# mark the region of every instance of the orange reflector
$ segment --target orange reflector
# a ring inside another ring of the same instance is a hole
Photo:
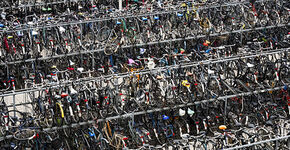
[[[228,128],[224,125],[220,125],[219,128],[220,130],[224,130]]]

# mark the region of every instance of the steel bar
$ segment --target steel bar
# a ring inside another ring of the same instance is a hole
[[[240,30],[236,30],[229,32],[219,33],[215,33],[207,35],[200,35],[183,38],[179,38],[167,40],[146,43],[131,45],[126,46],[122,46],[121,48],[125,48],[138,47],[152,45],[164,43],[174,42],[178,41],[189,40],[207,37],[210,36],[218,36],[225,35],[233,33],[239,33],[257,30],[269,29],[279,27],[290,26],[290,23],[286,24],[282,24],[275,26],[271,26],[261,27],[249,29]],[[77,55],[93,53],[98,52],[102,52],[104,51],[104,48],[99,49],[86,51],[75,52],[71,53],[58,55],[47,57],[35,58],[23,60],[16,61],[10,62],[2,62],[0,65],[4,65],[15,64],[26,62],[32,62],[38,60],[46,60],[60,58],[69,56],[73,56]]]
[[[287,49],[281,49],[270,51],[258,53],[241,55],[231,57],[227,57],[215,59],[211,59],[202,61],[186,63],[181,64],[155,68],[150,70],[151,69],[147,69],[140,71],[136,71],[129,73],[124,73],[107,75],[105,76],[88,78],[88,77],[72,81],[67,81],[59,83],[55,83],[47,84],[44,86],[40,86],[35,88],[18,90],[18,91],[9,92],[1,94],[0,97],[7,96],[22,94],[31,92],[40,91],[47,89],[51,87],[61,87],[65,85],[70,84],[73,82],[75,83],[96,81],[101,80],[113,78],[121,78],[128,77],[134,75],[140,75],[165,71],[169,69],[184,68],[196,66],[198,66],[201,64],[205,65],[210,64],[218,63],[236,60],[250,58],[259,56],[276,54],[280,53],[287,52],[290,48],[285,48]]]
[[[21,31],[37,29],[51,28],[55,27],[72,25],[90,23],[101,22],[103,21],[114,20],[131,18],[144,17],[149,16],[162,15],[172,13],[174,13],[186,11],[200,10],[214,8],[229,6],[233,6],[243,4],[248,4],[251,2],[245,1],[243,2],[238,2],[226,4],[221,4],[213,5],[206,7],[203,6],[196,9],[196,8],[183,9],[166,11],[166,10],[161,12],[136,15],[137,14],[125,14],[125,16],[114,17],[102,18],[87,20],[76,21],[74,22],[60,23],[49,25],[45,25],[33,27],[29,27],[16,29],[8,30],[2,30],[0,33],[3,32],[7,33]],[[261,0],[256,2],[263,2],[266,0]]]
[[[278,141],[290,138],[290,135],[285,136],[266,140],[265,140],[257,142],[244,145],[234,147],[225,149],[223,150],[233,150],[245,148],[253,146],[258,145],[265,143],[271,142]]]
[[[15,104],[16,108],[18,106],[26,105],[33,104],[33,102],[24,102],[26,103],[21,103]],[[14,104],[11,105],[5,106],[9,108],[10,107],[14,107]]]
[[[119,0],[119,10],[120,10],[124,9],[122,7],[122,1],[124,0]]]

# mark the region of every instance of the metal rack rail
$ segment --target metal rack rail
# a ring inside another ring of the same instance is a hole
[[[280,86],[278,87],[260,90],[257,90],[249,92],[245,92],[237,94],[224,96],[219,97],[205,100],[203,100],[191,103],[177,105],[172,107],[167,107],[159,108],[143,111],[128,113],[121,115],[109,117],[103,119],[99,119],[87,121],[86,122],[74,123],[70,125],[66,125],[59,127],[45,128],[41,130],[43,131],[52,131],[64,129],[69,128],[79,127],[80,126],[93,124],[97,122],[99,122],[117,119],[121,118],[125,118],[133,116],[141,115],[149,113],[157,112],[162,111],[169,110],[186,107],[195,105],[203,103],[213,102],[219,100],[223,100],[236,97],[247,96],[255,94],[257,94],[272,91],[279,90],[283,88],[285,86]],[[7,139],[13,138],[13,135],[8,135],[4,137],[0,137],[0,141]],[[287,83],[287,85],[288,87],[290,83]]]
[[[286,24],[281,24],[274,26],[269,26],[253,28],[250,29],[236,30],[228,32],[218,33],[214,33],[206,35],[200,35],[182,38],[178,38],[174,39],[159,41],[155,42],[151,42],[139,44],[123,46],[122,45],[121,49],[124,48],[139,47],[151,45],[166,43],[174,42],[179,41],[196,39],[201,38],[209,37],[226,35],[234,33],[240,33],[258,30],[270,29],[279,27],[283,27],[290,26],[290,23]],[[46,60],[60,58],[70,56],[74,56],[84,54],[89,54],[98,52],[102,52],[104,51],[104,48],[99,49],[91,50],[75,52],[71,53],[58,55],[47,57],[35,58],[23,60],[1,63],[0,65],[6,65],[22,63],[27,62],[32,62],[38,60]]]
[[[217,8],[221,7],[230,6],[234,6],[244,4],[248,4],[251,2],[245,1],[243,2],[238,2],[226,4],[220,4],[208,6],[203,6],[196,9],[196,8],[183,9],[166,11],[150,13],[146,14],[138,14],[140,15],[132,14],[126,14],[123,16],[117,16],[119,17],[110,16],[112,17],[94,19],[77,21],[74,22],[60,23],[48,25],[44,25],[33,27],[17,28],[10,30],[4,30],[0,31],[0,33],[9,33],[13,32],[30,30],[41,29],[57,27],[61,26],[65,26],[81,24],[93,23],[106,21],[113,20],[126,19],[130,18],[134,18],[150,16],[162,15],[166,14],[182,12],[187,11],[191,11],[195,10],[199,11],[205,9]],[[266,0],[259,0],[261,1],[256,1],[256,3],[263,2]]]
[[[223,150],[230,150],[241,149],[257,145],[260,145],[265,143],[279,141],[284,140],[290,138],[290,135],[286,135],[288,136],[284,136],[276,138],[265,140],[257,142],[244,145],[234,147],[225,149]]]
[[[136,71],[129,73],[123,73],[107,75],[105,76],[88,78],[88,77],[72,81],[67,81],[59,83],[55,83],[47,84],[44,86],[40,86],[35,88],[18,90],[12,92],[8,92],[0,94],[0,97],[17,95],[31,92],[40,91],[53,87],[62,87],[65,85],[73,83],[88,82],[101,80],[115,78],[121,78],[128,77],[134,75],[140,75],[153,73],[158,72],[165,71],[169,69],[185,68],[189,67],[198,66],[201,64],[205,65],[230,61],[255,57],[260,56],[276,54],[280,53],[287,52],[290,48],[284,48],[286,49],[281,49],[264,52],[241,55],[230,57],[226,57],[215,59],[211,59],[202,61],[186,63],[181,64],[177,65],[173,65],[162,67],[155,68],[150,70],[151,69],[147,69],[140,71]]]

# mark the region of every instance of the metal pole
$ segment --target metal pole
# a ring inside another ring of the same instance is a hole
[[[122,7],[122,0],[119,0],[119,10],[120,10],[124,9]]]
[[[16,115],[16,106],[15,103],[16,105],[15,97],[16,99],[15,94],[13,94],[13,104],[14,116],[15,119]]]
[[[225,106],[224,110],[225,109],[224,114],[225,116],[229,116],[227,114],[227,105],[228,99],[225,99]],[[225,123],[225,122],[224,121],[224,123]]]

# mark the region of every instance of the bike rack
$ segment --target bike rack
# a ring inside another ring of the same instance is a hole
[[[238,30],[234,30],[230,32],[216,33],[205,35],[200,35],[182,38],[179,38],[161,41],[155,42],[151,42],[139,44],[124,46],[121,47],[121,49],[124,48],[139,47],[158,44],[174,42],[179,41],[190,40],[208,37],[218,36],[227,35],[233,33],[239,33],[252,31],[259,30],[270,29],[279,27],[283,27],[290,26],[290,23],[286,24],[282,24],[275,26],[270,26],[260,27],[249,29]],[[15,64],[26,62],[32,62],[38,60],[46,60],[60,58],[70,56],[74,56],[84,54],[91,54],[97,52],[102,52],[104,51],[104,47],[100,49],[91,50],[75,52],[71,53],[58,55],[54,56],[47,57],[35,58],[23,60],[1,63],[0,65],[4,65]]]
[[[203,103],[213,102],[219,100],[223,100],[236,97],[248,96],[250,95],[262,93],[272,91],[280,90],[285,86],[280,86],[278,87],[265,89],[261,90],[257,90],[249,92],[245,92],[237,94],[224,96],[219,97],[205,100],[198,101],[196,102],[178,105],[171,107],[158,108],[149,110],[136,112],[132,113],[127,113],[127,114],[110,117],[104,118],[106,119],[101,119],[86,121],[87,122],[74,123],[70,125],[66,125],[59,127],[45,128],[39,131],[52,131],[64,129],[73,127],[77,127],[85,125],[88,125],[100,122],[117,119],[121,118],[125,118],[140,115],[145,114],[162,111],[180,108],[187,107]],[[4,137],[0,137],[0,141],[13,138],[13,135],[8,135]],[[287,83],[287,87],[288,85],[289,87],[290,83]],[[266,142],[263,142],[260,144],[264,143]]]
[[[30,30],[41,29],[57,27],[62,26],[76,25],[80,24],[84,24],[100,22],[112,20],[116,20],[132,18],[139,18],[149,16],[162,15],[166,14],[182,12],[186,11],[201,10],[206,9],[223,7],[230,6],[234,6],[244,4],[248,4],[251,2],[246,1],[238,3],[239,2],[237,2],[230,4],[222,4],[214,5],[207,7],[200,7],[196,9],[194,8],[185,9],[173,10],[158,12],[151,13],[138,15],[134,14],[127,14],[124,16],[114,17],[101,18],[88,20],[84,20],[72,22],[64,23],[60,23],[49,25],[45,25],[33,27],[20,28],[18,29],[4,30],[0,31],[0,33],[9,33],[13,32]],[[256,3],[263,2],[266,0],[259,0],[261,1],[256,1]]]
[[[150,70],[151,69],[147,69],[140,71],[136,71],[129,73],[131,74],[125,73],[113,74],[99,77],[95,77],[89,78],[88,77],[77,80],[72,81],[68,81],[59,83],[55,83],[47,84],[44,86],[40,86],[35,88],[18,90],[13,92],[8,92],[1,94],[0,93],[0,97],[11,96],[21,94],[38,91],[42,91],[48,88],[58,88],[73,83],[85,82],[89,82],[103,80],[113,78],[120,78],[129,77],[135,75],[140,75],[147,74],[164,71],[171,69],[186,68],[196,66],[198,66],[202,64],[205,65],[223,62],[231,61],[235,60],[251,58],[259,56],[269,55],[287,52],[290,48],[285,48],[287,49],[280,49],[267,52],[263,52],[245,55],[236,56],[232,57],[227,57],[216,59],[211,59],[203,61],[193,62],[189,63],[185,63],[178,65],[174,65],[162,67],[155,68]]]
[[[70,2],[77,2],[75,3],[80,2],[85,0],[62,0],[64,1],[49,2],[47,3],[41,2],[33,4],[20,5],[18,6],[4,7],[0,8],[0,10],[16,9],[24,8],[33,7],[40,6],[53,5],[62,4]]]
[[[9,105],[6,107],[14,107],[29,104],[33,102],[16,104],[15,99],[15,95],[39,91],[42,91],[48,88],[57,88],[62,87],[73,82],[77,84],[81,82],[88,82],[97,81],[114,78],[123,78],[138,75],[148,74],[165,71],[172,69],[184,68],[202,65],[206,65],[237,60],[283,53],[285,52],[288,54],[290,48],[282,48],[284,49],[279,49],[267,51],[259,51],[255,53],[250,53],[215,59],[211,59],[202,61],[186,63],[181,64],[155,68],[153,69],[147,69],[140,71],[136,71],[129,73],[124,73],[114,74],[98,77],[88,77],[79,79],[75,81],[68,81],[57,83],[51,83],[44,85],[40,85],[34,88],[3,92],[0,97],[13,96],[13,105]],[[280,90],[286,86],[290,86],[290,83],[286,83],[285,85],[271,88],[263,88],[256,90],[247,89],[247,92],[242,92],[240,93],[234,90],[228,85],[225,83],[226,86],[234,95],[227,95],[199,101],[172,106],[141,111],[123,114],[100,119],[91,120],[84,122],[74,123],[70,125],[66,125],[59,127],[46,128],[37,130],[38,131],[54,131],[69,128],[73,128],[86,125],[91,125],[99,122],[103,122],[116,119],[125,118],[151,113],[187,107],[197,105],[203,103],[208,103],[223,100],[227,103],[227,99],[246,96]],[[115,16],[106,18],[102,18],[72,22],[64,23],[60,23],[41,26],[27,27],[8,30],[1,30],[0,33],[11,33],[19,31],[25,31],[58,27],[61,26],[66,26],[84,24],[94,23],[98,22],[122,19],[142,17],[160,15],[195,10],[193,7],[188,9],[170,10],[139,15],[129,14],[125,14],[125,16]],[[200,38],[204,38],[239,33],[283,27],[289,27],[290,23],[286,24],[280,24],[273,26],[257,27],[255,28],[236,30],[219,33],[215,33],[204,35],[199,35],[181,38],[166,40],[155,42],[151,42],[132,45],[121,46],[121,48],[141,47],[144,46],[175,42],[179,41],[192,40]],[[38,58],[34,58],[21,61],[4,62],[0,64],[5,66],[26,62],[42,61],[70,56],[76,56],[84,54],[93,54],[99,52],[103,52],[105,48],[99,48],[99,49],[76,52],[54,56]],[[0,12],[2,10],[25,8],[37,6],[56,5],[71,2],[80,2],[85,0],[65,0],[61,1],[46,3],[39,3],[16,6],[6,7],[0,8]],[[270,142],[276,142],[290,138],[290,134],[286,136],[278,137],[270,139],[234,147],[224,149],[226,150],[243,149],[245,148]],[[248,4],[251,2],[245,1],[239,2],[225,4],[218,4],[207,7],[201,6],[197,10],[239,5]],[[13,135],[8,135],[6,136],[0,137],[0,141],[13,138]],[[119,10],[122,11],[122,0],[119,0]],[[255,3],[269,1],[267,0],[259,0]],[[236,80],[242,84],[243,84],[241,80]]]

